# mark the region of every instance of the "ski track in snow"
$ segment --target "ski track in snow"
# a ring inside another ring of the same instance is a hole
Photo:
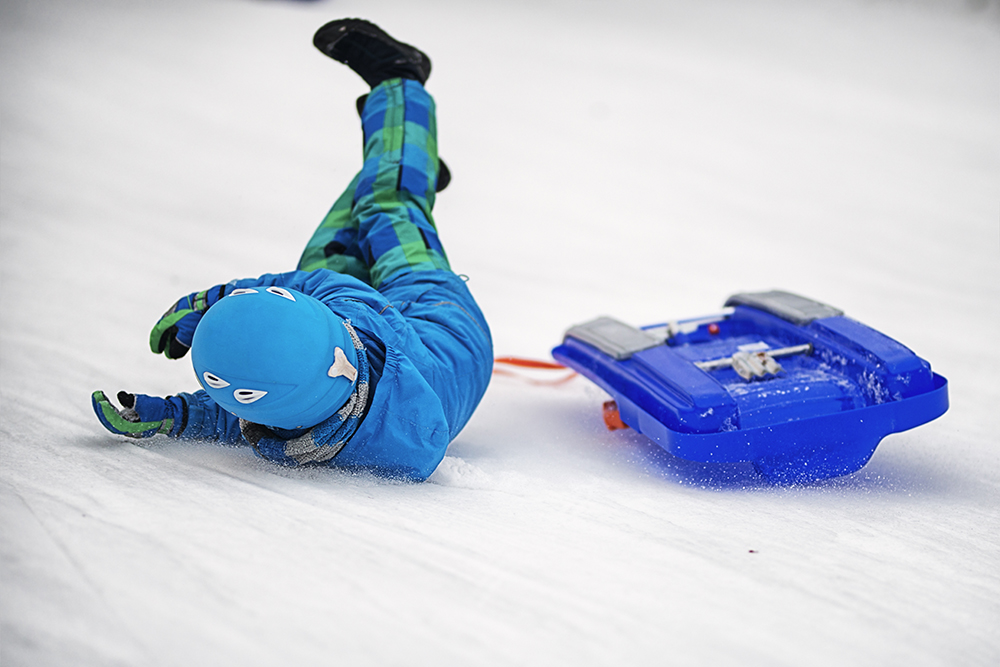
[[[1000,663],[1000,468],[993,416],[998,404],[1000,135],[1000,9],[996,2],[726,1],[367,2],[16,0],[0,4],[0,277],[0,665],[493,665],[497,664],[992,665]],[[603,392],[579,378],[551,387],[497,375],[480,409],[427,484],[403,484],[332,470],[277,469],[241,449],[158,439],[136,442],[111,437],[93,419],[88,394],[97,388],[163,394],[195,388],[189,365],[148,354],[148,329],[178,296],[228,279],[291,269],[312,229],[361,163],[354,101],[364,82],[314,51],[310,36],[325,20],[364,14],[432,54],[441,151],[455,175],[435,211],[455,271],[466,274],[493,327],[497,353],[544,357],[570,325],[607,313],[637,325],[712,312],[733,292],[782,287],[832,304],[910,346],[950,380],[952,410],[934,423],[885,439],[866,468],[846,478],[788,488],[769,486],[745,464],[707,465],[674,459],[634,432],[606,432],[599,416]]]

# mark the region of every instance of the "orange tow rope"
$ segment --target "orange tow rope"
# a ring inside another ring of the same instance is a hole
[[[530,384],[537,385],[557,385],[565,383],[573,379],[578,374],[564,366],[554,362],[510,356],[496,357],[493,374],[518,378]],[[569,371],[566,375],[557,378],[543,379],[533,378],[521,373],[504,368],[506,366],[528,369]]]
[[[495,363],[507,364],[509,365],[530,368],[546,369],[559,370],[567,368],[560,364],[553,362],[509,356],[495,358]]]

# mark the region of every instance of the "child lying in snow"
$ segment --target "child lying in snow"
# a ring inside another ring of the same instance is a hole
[[[431,214],[436,192],[446,184],[448,174],[437,158],[434,102],[423,87],[432,67],[426,55],[365,21],[345,18],[317,30],[313,43],[326,55],[349,66],[373,88],[358,102],[364,134],[364,165],[311,238],[295,271],[230,282],[181,298],[151,330],[151,350],[176,360],[191,350],[193,367],[204,390],[165,398],[119,392],[120,410],[99,390],[92,395],[93,408],[103,425],[115,434],[146,438],[156,434],[250,444],[261,457],[286,465],[317,464],[360,469],[417,480],[425,480],[441,461],[448,445],[467,422],[486,390],[492,367],[492,345],[487,323],[462,279],[451,271]]]

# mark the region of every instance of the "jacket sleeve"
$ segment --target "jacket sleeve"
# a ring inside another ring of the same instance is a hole
[[[195,439],[215,441],[225,444],[236,445],[247,445],[242,436],[239,423],[239,418],[220,407],[203,389],[192,393],[182,393],[177,395],[184,400],[186,408],[186,419],[178,432],[173,436],[184,439]]]

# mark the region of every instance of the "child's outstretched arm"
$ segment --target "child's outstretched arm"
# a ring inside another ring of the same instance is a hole
[[[182,393],[164,398],[120,391],[116,396],[122,408],[115,406],[103,391],[95,391],[92,396],[92,405],[99,420],[110,432],[135,438],[145,438],[160,434],[175,438],[211,440],[227,444],[246,444],[240,433],[239,419],[221,408],[203,391],[192,393]]]

